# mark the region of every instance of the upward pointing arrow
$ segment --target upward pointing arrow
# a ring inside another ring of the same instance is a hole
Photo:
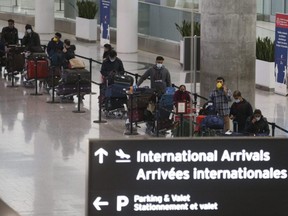
[[[93,204],[97,211],[101,211],[101,206],[108,206],[109,204],[109,202],[105,201],[101,201],[102,198],[101,197],[97,197],[93,203]]]
[[[99,163],[102,164],[103,164],[104,158],[104,156],[108,156],[108,153],[105,149],[101,148],[97,150],[94,154],[95,157],[99,156]]]

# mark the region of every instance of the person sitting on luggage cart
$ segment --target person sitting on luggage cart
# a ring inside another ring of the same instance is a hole
[[[172,86],[171,83],[170,72],[163,66],[164,58],[161,56],[157,56],[156,59],[155,65],[154,65],[150,68],[142,75],[137,83],[137,86],[140,86],[143,82],[145,80],[148,78],[150,78],[150,87],[153,89],[160,95],[164,93],[166,89],[166,87],[170,87]]]
[[[58,32],[56,32],[54,37],[50,40],[47,46],[47,53],[51,61],[51,65],[54,66],[62,66],[63,61],[63,57],[62,53],[64,44],[63,43],[61,40],[62,35]]]
[[[28,23],[25,27],[25,34],[22,40],[22,46],[25,46],[27,50],[27,51],[34,52],[43,52],[42,48],[41,47],[39,34],[33,31],[32,26],[29,24]]]
[[[245,132],[255,136],[268,136],[270,132],[269,126],[266,118],[264,118],[260,109],[255,109],[253,115],[247,118],[245,128]]]
[[[120,58],[117,57],[117,53],[115,50],[111,50],[109,54],[109,58],[104,60],[100,70],[103,80],[101,81],[105,84],[107,81],[108,83],[108,85],[113,84],[113,77],[115,74],[124,75],[125,70],[124,69],[123,63]]]
[[[8,26],[3,28],[2,31],[1,36],[1,40],[6,46],[11,45],[17,45],[18,43],[18,32],[17,28],[14,27],[14,20],[10,19],[8,21]]]
[[[76,47],[75,45],[71,45],[71,44],[70,40],[66,39],[64,41],[63,56],[63,60],[64,60],[63,64],[63,68],[68,68],[69,66],[69,60],[73,58],[75,58],[75,53]]]

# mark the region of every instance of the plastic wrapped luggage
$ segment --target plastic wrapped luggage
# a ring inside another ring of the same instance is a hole
[[[49,75],[49,71],[48,60],[46,59],[41,59],[37,60],[31,59],[32,60],[28,60],[27,65],[27,78],[28,80],[36,78],[36,71],[37,69],[37,79],[44,79],[48,77]]]
[[[90,72],[88,70],[84,69],[64,69],[61,76],[62,80],[63,83],[68,84],[74,84],[78,82],[78,74],[80,74],[81,78],[81,83],[90,83]]]

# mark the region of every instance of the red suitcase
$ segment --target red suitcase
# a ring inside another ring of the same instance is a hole
[[[27,78],[28,80],[33,79],[35,79],[36,75],[36,66],[34,65],[37,65],[37,78],[40,79],[44,79],[48,77],[49,75],[49,70],[48,61],[46,59],[42,59],[40,60],[36,60],[38,61],[32,60],[28,60],[27,65]]]

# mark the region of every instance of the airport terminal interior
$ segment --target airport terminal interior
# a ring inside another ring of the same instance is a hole
[[[77,216],[85,215],[87,153],[89,139],[144,139],[156,137],[145,133],[146,125],[140,122],[137,127],[137,135],[129,135],[125,124],[127,117],[119,118],[107,118],[102,111],[101,119],[107,121],[106,123],[95,123],[99,118],[99,87],[96,83],[101,83],[100,69],[102,65],[94,62],[92,66],[92,93],[85,95],[80,104],[76,95],[73,103],[46,103],[52,98],[41,85],[37,90],[40,95],[32,95],[36,88],[24,88],[23,81],[20,75],[16,75],[14,87],[10,87],[12,83],[12,79],[4,76],[5,70],[1,70],[0,85],[0,122],[1,126],[0,139],[0,216],[58,216],[62,215]],[[260,109],[269,122],[275,123],[284,129],[288,129],[288,101],[286,96],[276,94],[272,91],[257,89],[255,91],[255,108]],[[155,63],[155,59],[158,54],[139,50],[132,54],[118,53],[118,57],[122,60],[126,71],[141,75]],[[70,39],[72,44],[76,45],[76,54],[102,62],[102,55],[104,51],[99,42],[89,43],[76,40],[73,34],[62,33],[62,39]],[[184,71],[178,59],[164,56],[164,66],[170,71],[172,83],[176,85],[185,84],[188,90],[194,91],[193,86],[189,81],[190,71]],[[21,13],[34,13],[28,9],[32,1],[18,1],[0,0],[0,12],[6,14],[7,20],[0,20],[0,28],[7,26],[7,21],[15,8]],[[270,35],[274,38],[274,29],[273,16],[278,9],[278,4],[282,11],[281,2],[286,5],[286,1],[276,1],[270,8],[270,14],[266,15],[266,20],[257,20],[257,35]],[[41,44],[46,45],[55,34],[40,34]],[[25,24],[14,23],[18,30],[20,38],[24,36]],[[55,17],[62,17],[64,12],[59,10],[59,0],[55,4]],[[276,128],[275,137],[288,137],[288,134]],[[173,7],[178,1],[162,1],[167,3],[166,7]],[[268,11],[262,1],[258,1],[261,5],[257,10],[258,14],[261,9]],[[156,4],[161,1],[139,1],[143,4]],[[171,138],[173,132],[169,131],[161,138]],[[182,5],[183,10],[190,10],[189,1],[186,1],[186,6]],[[196,84],[196,93],[200,94],[200,83]],[[198,97],[198,110],[205,101],[200,101]],[[147,79],[141,86],[149,86]],[[227,83],[228,88],[234,91],[233,87]],[[112,45],[117,51],[117,43]],[[89,62],[84,60],[88,68]],[[82,110],[82,113],[72,112]]]

